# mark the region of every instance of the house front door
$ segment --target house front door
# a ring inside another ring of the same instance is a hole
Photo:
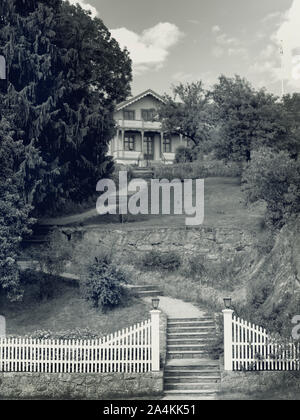
[[[144,159],[147,165],[148,166],[149,166],[151,161],[154,160],[154,136],[148,135],[147,134],[144,138]]]

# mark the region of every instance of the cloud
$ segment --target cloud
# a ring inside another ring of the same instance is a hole
[[[221,29],[218,25],[214,25],[212,28],[212,32],[215,33],[217,33],[221,31]]]
[[[274,12],[270,13],[262,19],[262,23],[269,23],[274,20],[279,18],[283,15],[278,11],[276,12]]]
[[[172,80],[177,83],[185,83],[190,82],[194,80],[194,78],[193,74],[184,72],[182,71],[178,71],[172,75]]]
[[[223,32],[219,26],[216,25],[212,27],[212,32],[215,36],[215,44],[212,49],[211,54],[216,58],[220,58],[226,55],[230,57],[235,56],[239,56],[245,58],[248,56],[247,50],[237,38],[230,36]]]
[[[299,0],[294,0],[290,8],[286,13],[283,21],[273,37],[273,38],[279,47],[281,40],[283,44],[283,76],[287,79],[289,84],[297,88],[300,88],[300,73],[299,69],[300,53],[300,33],[299,29],[300,25],[300,4]]]
[[[127,48],[130,53],[133,64],[134,74],[140,74],[150,70],[158,70],[163,66],[170,52],[170,49],[177,44],[184,34],[179,29],[177,26],[171,23],[166,22],[164,23],[159,23],[153,27],[145,30],[140,34],[139,34],[124,27],[111,30],[111,34],[119,43],[122,48]]]
[[[257,60],[250,68],[251,72],[262,75],[267,80],[271,83],[277,83],[279,88],[280,82],[283,78],[288,91],[300,91],[300,33],[299,29],[300,25],[300,4],[299,0],[293,0],[289,9],[283,14],[275,13],[268,15],[262,21],[267,22],[273,21],[275,25],[273,32],[269,38],[269,42],[260,53]],[[276,18],[276,25],[274,21]]]
[[[85,10],[90,11],[93,18],[98,16],[99,14],[96,8],[84,0],[68,0],[70,4],[74,5],[78,4]]]

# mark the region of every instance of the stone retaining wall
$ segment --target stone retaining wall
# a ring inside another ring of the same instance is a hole
[[[123,398],[148,395],[149,397],[162,394],[163,386],[163,373],[162,372],[154,372],[135,374],[125,373],[103,374],[80,374],[76,373],[70,374],[25,373],[0,373],[0,399],[85,399],[107,399],[115,397]]]
[[[158,228],[154,230],[109,230],[85,229],[73,232],[74,236],[79,242],[83,240],[87,243],[97,246],[101,245],[118,253],[119,257],[131,258],[153,250],[161,252],[175,251],[183,255],[194,254],[203,255],[206,259],[216,261],[225,258],[231,259],[237,254],[249,255],[253,250],[253,235],[249,232],[237,229],[217,228],[202,227],[198,229],[193,229],[179,228],[175,229],[167,228]]]

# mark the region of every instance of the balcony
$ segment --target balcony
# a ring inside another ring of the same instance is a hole
[[[161,122],[154,121],[134,120],[124,120],[120,119],[119,118],[118,123],[119,128],[130,129],[146,130],[150,130],[161,131]]]

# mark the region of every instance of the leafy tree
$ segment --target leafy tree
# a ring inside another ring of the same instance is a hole
[[[238,76],[231,78],[221,76],[218,83],[214,87],[211,93],[215,106],[215,112],[218,127],[216,144],[215,145],[217,157],[241,162],[250,160],[252,151],[262,146],[274,147],[278,147],[286,137],[287,133],[287,128],[282,117],[282,108],[277,97],[268,93],[263,89],[257,91],[244,79]]]
[[[277,152],[269,148],[262,148],[253,153],[253,157],[251,161],[248,165],[243,175],[243,186],[248,202],[254,202],[259,200],[263,200],[267,203],[266,222],[272,228],[280,228],[293,215],[299,214],[300,210],[300,162],[292,159],[287,151]]]
[[[193,148],[199,146],[208,139],[212,128],[213,119],[213,115],[208,93],[204,88],[202,81],[184,84],[180,84],[173,88],[173,98],[168,95],[164,95],[164,104],[161,105],[158,111],[159,118],[162,122],[163,130],[168,134],[177,134],[182,135],[189,140]]]
[[[10,300],[19,300],[22,296],[22,292],[20,284],[19,269],[17,262],[18,251],[22,236],[29,233],[29,228],[33,220],[29,218],[31,207],[26,205],[22,197],[22,191],[21,172],[18,171],[21,145],[13,141],[11,134],[11,128],[9,123],[6,119],[2,118],[0,122],[0,286],[6,293]]]
[[[296,158],[300,152],[300,93],[295,93],[291,95],[285,95],[282,102],[283,106],[282,117],[287,125],[288,134],[285,143],[281,144],[281,148],[290,152],[291,156]]]
[[[94,19],[79,6],[73,6],[61,0],[4,0],[0,6],[0,14],[3,18],[0,23],[0,52],[7,57],[8,91],[5,106],[14,113],[14,126],[18,128],[16,133],[22,140],[30,156],[23,168],[25,182],[24,191],[27,201],[35,205],[41,212],[59,206],[66,200],[81,201],[94,192],[96,183],[100,177],[109,174],[113,167],[111,159],[106,156],[109,141],[116,131],[113,116],[115,102],[123,100],[129,94],[131,77],[131,63],[126,50],[122,51],[100,19]]]

